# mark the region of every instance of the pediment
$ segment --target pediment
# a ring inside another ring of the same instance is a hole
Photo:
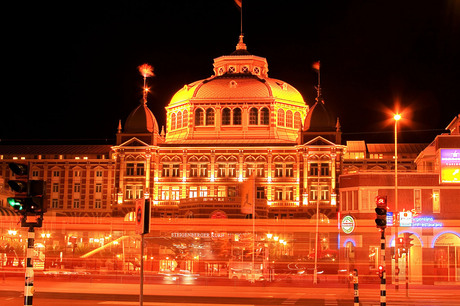
[[[149,147],[150,145],[142,141],[135,137],[134,137],[119,145],[119,147]]]
[[[320,136],[317,136],[317,137],[311,140],[304,144],[304,146],[336,146],[336,144]]]

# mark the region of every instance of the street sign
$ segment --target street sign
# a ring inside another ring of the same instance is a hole
[[[151,215],[150,203],[149,199],[138,199],[137,201],[136,199],[135,213],[136,233],[139,234],[145,234],[150,232],[150,213]]]

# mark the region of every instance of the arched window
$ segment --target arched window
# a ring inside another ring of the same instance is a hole
[[[294,128],[296,129],[300,129],[302,125],[301,118],[301,116],[299,112],[296,112],[294,116]]]
[[[260,114],[260,124],[265,125],[269,125],[269,112],[268,108],[264,107],[261,111]]]
[[[285,114],[283,109],[279,109],[278,112],[278,126],[285,126]]]
[[[210,108],[209,107],[206,111],[206,124],[207,126],[212,125],[214,125],[214,109]]]
[[[242,116],[241,109],[239,108],[235,108],[233,111],[233,125],[241,125],[242,123]]]
[[[198,108],[195,112],[195,126],[200,126],[204,125],[204,111],[200,108]]]
[[[177,129],[180,129],[182,126],[182,112],[178,112],[177,115]]]
[[[183,115],[183,122],[182,126],[185,128],[188,127],[188,111],[186,110],[184,110]]]
[[[172,113],[171,118],[171,130],[175,130],[176,128],[176,114],[174,113]]]
[[[222,111],[222,125],[230,125],[231,112],[229,108],[224,108]]]
[[[293,116],[292,111],[288,110],[286,113],[286,127],[292,128],[293,126]]]
[[[257,125],[258,123],[258,110],[255,108],[251,108],[249,114],[249,124],[252,125]]]

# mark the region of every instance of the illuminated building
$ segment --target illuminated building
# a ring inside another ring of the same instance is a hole
[[[390,192],[394,150],[391,144],[367,144],[363,141],[349,141],[342,146],[340,123],[327,110],[319,87],[316,101],[310,108],[296,89],[286,82],[269,77],[267,59],[249,53],[241,35],[234,53],[214,59],[214,73],[211,77],[185,85],[175,93],[166,108],[166,127],[160,129],[155,116],[148,107],[145,99],[131,112],[124,123],[119,122],[115,145],[0,145],[0,175],[5,183],[12,176],[8,168],[8,162],[30,162],[30,178],[47,180],[48,211],[45,216],[44,231],[54,227],[63,231],[49,236],[63,244],[68,253],[73,254],[77,244],[99,247],[108,246],[116,250],[122,245],[140,245],[133,237],[134,200],[148,198],[152,206],[152,240],[159,243],[147,251],[148,256],[156,260],[150,264],[153,271],[170,270],[180,260],[171,259],[174,254],[158,241],[201,241],[209,246],[214,238],[241,244],[251,231],[252,223],[241,210],[241,186],[255,173],[254,195],[257,234],[272,250],[271,256],[309,260],[315,247],[315,220],[320,221],[320,248],[325,259],[337,260],[336,251],[350,248],[348,242],[356,245],[356,258],[369,258],[368,237],[378,238],[373,222],[373,196],[382,190]],[[411,203],[424,206],[426,190],[430,189],[435,204],[439,209],[457,196],[458,188],[435,183],[438,174],[410,173],[417,169],[424,172],[440,169],[437,163],[440,151],[430,146],[411,144],[399,144],[401,175],[401,199],[409,199],[408,205],[400,208],[412,209]],[[209,271],[221,263],[214,263],[215,258],[199,251],[199,245],[183,261],[182,266],[190,270]],[[342,217],[348,214],[356,218],[356,231],[343,235],[337,227],[338,211]],[[1,209],[6,212],[7,189],[0,191]],[[449,125],[458,136],[458,119]],[[422,202],[413,200],[419,189]],[[230,260],[228,255],[221,254],[218,260]],[[357,235],[364,224],[365,235]],[[8,217],[6,223],[9,227],[14,217]],[[384,177],[385,182],[380,184],[376,177]],[[123,257],[136,256],[123,251]],[[459,233],[458,227],[451,227],[452,232]],[[454,177],[454,170],[445,177]]]
[[[394,226],[399,218],[398,237],[402,238],[407,234],[412,240],[412,246],[399,258],[400,276],[405,277],[405,259],[408,258],[408,274],[410,283],[434,284],[436,282],[459,281],[460,253],[460,234],[458,200],[460,196],[460,135],[458,131],[459,115],[446,128],[450,133],[437,136],[434,141],[423,149],[415,159],[416,170],[410,171],[399,164],[398,171],[402,170],[398,179],[398,195],[399,199],[398,212],[395,211],[395,194],[393,173],[377,167],[372,171],[350,171],[340,176],[340,213],[343,218],[355,218],[356,226],[353,232],[348,233],[348,229],[341,231],[339,246],[341,250],[343,268],[358,268],[361,274],[373,275],[381,263],[377,258],[380,238],[374,223],[375,213],[375,196],[386,196],[390,214],[387,218],[388,225],[386,231],[387,242],[390,248],[392,260],[387,260],[387,279],[391,280],[394,275],[395,249],[395,235]],[[399,154],[406,154],[402,152],[398,150]]]

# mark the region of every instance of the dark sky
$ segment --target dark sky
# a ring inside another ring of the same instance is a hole
[[[160,126],[165,124],[165,108],[174,93],[184,85],[211,76],[213,59],[230,53],[235,49],[240,29],[239,12],[232,0],[187,1],[153,0],[147,1],[65,1],[57,2],[37,1],[32,4],[21,2],[9,10],[8,26],[4,29],[3,48],[7,54],[3,56],[3,74],[7,76],[0,127],[0,138],[3,143],[25,139],[93,139],[113,143],[119,118],[124,123],[128,115],[138,104],[141,98],[142,79],[136,67],[146,62],[154,66],[156,77],[148,79],[153,92],[148,98],[148,105],[155,115]],[[427,142],[440,133],[460,111],[460,1],[369,1],[284,1],[244,0],[243,29],[248,50],[253,54],[266,57],[269,65],[269,76],[286,81],[298,89],[310,106],[314,103],[316,74],[311,68],[312,61],[321,60],[321,81],[326,104],[335,116],[339,115],[345,139],[364,139],[374,142],[392,141],[393,122],[385,123],[389,115],[384,111],[394,109],[395,101],[399,101],[402,109],[410,110],[405,116],[410,119],[402,123],[401,142]]]

